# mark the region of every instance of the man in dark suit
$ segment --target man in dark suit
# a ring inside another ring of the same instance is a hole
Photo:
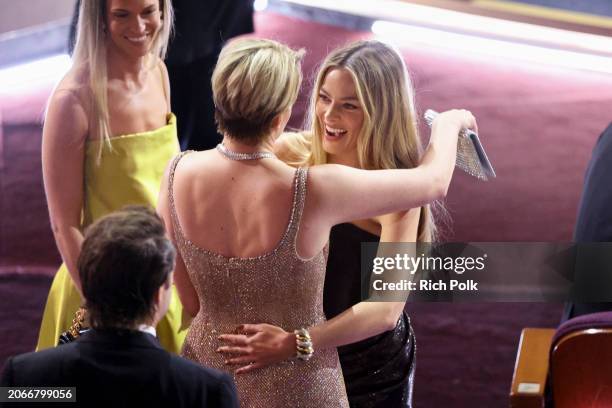
[[[238,407],[235,386],[230,376],[166,352],[157,341],[154,328],[167,310],[170,301],[175,253],[173,246],[166,237],[162,221],[152,210],[142,207],[128,207],[101,219],[88,229],[78,261],[78,268],[91,329],[70,343],[38,352],[19,355],[8,360],[0,384],[6,387],[44,386],[49,387],[76,387],[76,402],[65,406],[148,407]]]
[[[221,141],[221,137],[217,132],[214,116],[215,109],[212,97],[211,77],[221,49],[227,40],[238,35],[253,32],[253,0],[173,0],[175,15],[175,34],[169,46],[166,62],[168,69],[170,82],[172,111],[176,114],[179,139],[182,150],[206,150],[214,147]]]
[[[609,295],[612,291],[612,276],[609,272],[612,268],[612,256],[606,247],[593,245],[580,245],[581,243],[612,242],[612,122],[598,139],[586,172],[583,190],[580,202],[574,235],[574,241],[578,244],[577,248],[578,254],[574,279],[579,289],[575,295],[588,301],[594,297],[609,299]],[[612,310],[612,302],[567,302],[562,320],[565,320],[586,314]]]

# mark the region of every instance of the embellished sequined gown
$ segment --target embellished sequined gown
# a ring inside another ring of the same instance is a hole
[[[355,343],[339,347],[338,351],[349,401],[351,408],[408,408],[412,406],[413,385],[416,362],[416,346],[415,339],[408,315],[404,312],[393,330],[387,331]],[[324,309],[328,320],[361,301],[361,242],[378,242],[380,238],[349,223],[333,226],[330,234],[329,255],[324,290]]]
[[[221,333],[232,333],[239,324],[265,322],[291,330],[318,324],[325,320],[322,305],[323,288],[326,260],[326,249],[320,252],[309,260],[301,259],[296,253],[296,240],[306,194],[307,169],[301,168],[295,171],[293,203],[287,227],[277,247],[264,255],[248,258],[229,258],[198,247],[184,236],[176,212],[172,190],[175,170],[181,154],[172,164],[169,180],[169,199],[176,243],[199,299],[200,309],[192,322],[183,347],[182,355],[206,366],[234,373],[232,369],[224,363],[224,356],[215,351],[221,345],[217,338]],[[259,369],[247,374],[234,376],[241,406],[250,408],[299,407],[333,408],[348,407],[341,371],[336,350],[330,348],[317,350],[309,361],[289,361]]]
[[[82,230],[103,216],[129,205],[148,205],[155,208],[163,175],[167,164],[178,152],[176,121],[175,115],[169,114],[166,125],[155,130],[113,137],[110,141],[110,147],[105,143],[98,163],[99,141],[87,141],[85,148],[84,175],[84,202],[82,220]],[[76,312],[81,305],[81,298],[73,283],[66,266],[62,264],[55,276],[48,296],[42,319],[37,346],[37,351],[57,345],[59,335],[70,327]],[[182,322],[182,306],[174,288],[168,312],[157,326],[157,334],[161,344],[166,350],[176,353],[180,351],[186,331],[180,329]]]

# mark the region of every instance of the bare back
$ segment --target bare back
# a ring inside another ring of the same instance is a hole
[[[310,259],[301,259],[297,254],[295,244],[307,192],[308,169],[302,168],[295,170],[276,160],[265,159],[257,162],[233,162],[214,151],[179,155],[170,165],[168,175],[168,200],[170,222],[179,254],[177,287],[186,271],[199,305],[185,340],[181,355],[206,366],[227,371],[226,357],[217,352],[220,345],[218,334],[232,332],[240,323],[264,321],[283,327],[308,327],[325,322],[322,306],[323,288],[327,251],[322,250]],[[256,408],[276,408],[307,404],[319,407],[348,407],[339,361],[334,347],[320,350],[305,364],[288,363],[271,365],[248,375],[234,376],[240,402],[245,406]]]
[[[173,192],[178,218],[185,237],[200,248],[228,257],[244,258],[260,256],[268,253],[276,248],[286,231],[291,214],[295,191],[295,169],[275,159],[265,159],[254,161],[235,161],[227,159],[215,150],[187,154],[178,164],[175,174]]]

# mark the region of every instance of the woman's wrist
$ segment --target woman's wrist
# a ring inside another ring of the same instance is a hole
[[[302,328],[294,331],[295,339],[296,358],[303,361],[307,361],[311,358],[314,353],[313,343],[309,332],[307,328]]]

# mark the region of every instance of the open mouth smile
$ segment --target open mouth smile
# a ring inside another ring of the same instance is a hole
[[[125,36],[124,38],[133,43],[137,44],[141,44],[145,42],[146,42],[149,37],[149,34],[144,34],[140,36]]]
[[[339,138],[343,136],[347,133],[347,130],[338,128],[333,128],[327,125],[325,125],[325,133],[328,138],[335,139]]]

